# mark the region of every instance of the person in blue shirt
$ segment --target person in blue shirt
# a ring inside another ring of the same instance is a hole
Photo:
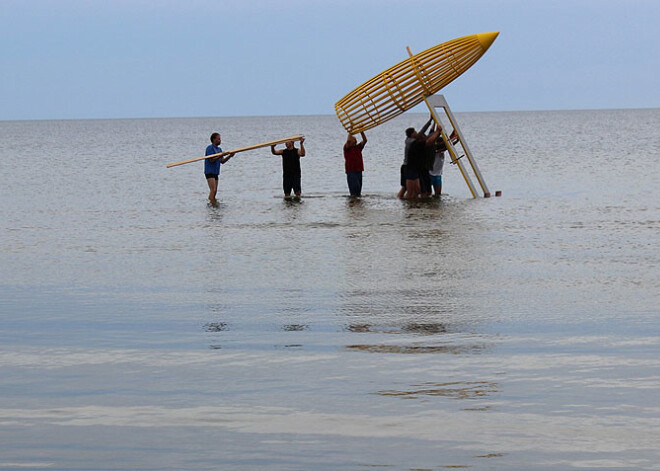
[[[209,196],[208,198],[212,206],[217,206],[216,194],[217,196],[219,174],[220,174],[221,165],[227,162],[230,158],[234,156],[234,152],[227,155],[211,157],[204,160],[204,171],[209,189]],[[220,148],[221,140],[221,135],[215,131],[210,137],[211,144],[206,149],[205,155],[207,156],[221,153],[222,149]]]

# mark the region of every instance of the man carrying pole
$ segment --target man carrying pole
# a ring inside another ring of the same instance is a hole
[[[234,152],[224,156],[215,154],[222,154],[222,149],[220,148],[221,140],[221,135],[215,131],[210,137],[211,144],[206,149],[205,156],[214,156],[204,160],[204,172],[209,189],[209,201],[212,206],[216,207],[217,205],[216,195],[217,195],[219,176],[222,164],[225,164],[230,158],[234,156]]]

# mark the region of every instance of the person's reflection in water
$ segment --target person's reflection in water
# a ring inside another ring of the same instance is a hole
[[[282,326],[282,331],[293,332],[304,331],[309,330],[309,325],[305,324],[287,324]]]
[[[208,210],[207,214],[208,216],[209,222],[214,223],[221,223],[224,215],[224,211],[227,207],[225,203],[219,202],[216,201],[216,205],[207,205]]]
[[[347,207],[353,209],[362,209],[365,207],[364,204],[364,200],[360,198],[350,197],[347,200]]]

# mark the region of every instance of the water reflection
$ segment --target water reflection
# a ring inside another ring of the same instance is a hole
[[[417,399],[430,396],[451,398],[452,399],[467,400],[478,399],[492,396],[500,391],[497,383],[486,381],[471,381],[469,382],[458,382],[436,383],[429,382],[420,384],[412,385],[410,389],[406,390],[386,390],[380,391],[376,394],[383,396],[387,396],[400,397],[406,399]]]
[[[349,210],[353,211],[352,214],[354,216],[359,215],[363,215],[363,211],[366,205],[364,199],[360,197],[356,197],[348,196],[346,200],[346,206]]]
[[[490,349],[490,343],[485,341],[481,342],[467,341],[457,332],[450,332],[448,324],[436,322],[413,322],[391,325],[380,325],[358,322],[348,323],[344,328],[345,331],[357,334],[367,334],[381,336],[385,335],[399,336],[403,337],[403,342],[391,343],[386,339],[382,338],[375,342],[356,343],[347,345],[343,348],[348,351],[360,351],[372,353],[421,354],[437,354],[470,355],[481,354]]]
[[[214,205],[210,203],[207,204],[207,210],[208,208],[207,215],[208,221],[211,223],[217,224],[222,222],[225,213],[227,209],[227,204],[221,201],[217,201]]]
[[[393,334],[402,333],[413,333],[423,335],[433,335],[447,332],[447,326],[442,323],[419,323],[411,322],[400,325],[390,326],[373,325],[365,323],[351,323],[346,326],[345,330],[358,333],[370,332],[375,333],[389,333]]]
[[[421,199],[412,199],[411,200],[405,199],[401,200],[403,206],[407,209],[436,210],[442,206],[442,198],[427,198]],[[405,217],[414,217],[417,213],[409,211]],[[427,211],[426,214],[428,216],[432,214],[432,212]]]
[[[487,350],[486,344],[460,345],[416,345],[412,344],[408,345],[372,344],[357,344],[355,345],[347,345],[344,350],[351,351],[360,351],[370,353],[384,353],[407,354],[451,354],[455,355],[480,354]]]
[[[282,197],[282,208],[283,212],[282,216],[284,217],[287,224],[300,222],[299,221],[304,202],[300,197]]]
[[[355,334],[369,334],[369,339],[348,339],[343,350],[373,353],[418,354],[482,354],[489,343],[458,338],[461,332],[477,333],[472,286],[476,265],[472,262],[481,250],[474,239],[473,228],[478,222],[466,217],[467,203],[450,198],[407,201],[377,195],[370,197],[347,201],[342,228],[342,238],[337,255],[342,272],[342,285],[338,291],[339,311],[347,320],[343,327],[343,331]],[[393,335],[400,337],[394,342],[382,337]]]
[[[400,160],[381,159],[369,169],[368,196],[350,201],[336,167],[336,118],[290,118],[310,137],[310,161],[304,184],[319,195],[296,205],[281,201],[278,172],[255,172],[255,158],[234,160],[222,180],[220,208],[207,208],[199,167],[188,180],[186,170],[164,170],[164,161],[134,156],[158,155],[149,144],[166,138],[180,146],[170,151],[182,155],[200,145],[199,130],[220,127],[238,146],[268,128],[278,137],[291,134],[281,118],[6,123],[0,123],[3,201],[0,261],[4,275],[0,290],[2,316],[0,464],[38,465],[46,455],[57,469],[108,467],[146,470],[159,461],[177,469],[270,468],[333,470],[385,467],[392,469],[496,468],[501,469],[654,469],[658,462],[658,358],[658,206],[653,196],[658,166],[641,173],[632,163],[658,154],[659,111],[640,111],[636,121],[626,112],[467,115],[475,151],[490,184],[504,183],[506,198],[472,201],[455,168],[447,168],[446,191],[453,195],[438,201],[402,202],[393,197]],[[49,138],[49,198],[34,199],[25,183],[30,172],[17,156],[41,130],[56,137],[64,125],[72,142]],[[109,132],[123,144],[101,164],[85,142],[102,143]],[[375,128],[373,146],[406,126]],[[113,164],[81,179],[79,167]],[[102,202],[92,196],[105,181],[112,182]],[[619,183],[613,191],[602,191],[614,170]],[[549,128],[568,138],[558,151]],[[135,141],[134,125],[155,131]],[[107,464],[110,448],[123,460]],[[151,194],[161,194],[157,208],[149,203]],[[399,137],[395,149],[387,155],[401,154]]]
[[[351,332],[360,333],[371,332],[372,326],[368,324],[348,324],[350,325],[346,326],[346,330],[350,331]]]
[[[283,202],[286,207],[297,207],[301,204],[303,203],[303,199],[301,197],[291,196],[289,197],[284,197],[282,198]]]
[[[281,330],[288,332],[296,332],[309,330],[309,326],[305,324],[287,324],[282,326]]]
[[[411,332],[419,334],[430,335],[434,334],[447,332],[446,326],[444,324],[436,323],[410,323],[403,326],[403,331],[407,332]]]
[[[220,332],[229,330],[228,326],[226,323],[222,322],[212,322],[204,325],[204,330],[207,332]]]

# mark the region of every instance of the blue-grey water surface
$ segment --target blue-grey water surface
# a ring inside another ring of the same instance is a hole
[[[660,470],[660,198],[660,109],[602,111],[458,113],[459,122],[492,192],[502,190],[502,198],[472,198],[456,166],[446,164],[442,199],[409,203],[396,198],[405,127],[423,125],[424,114],[407,114],[367,133],[363,198],[348,199],[341,150],[345,135],[335,116],[0,122],[0,469],[105,470],[454,470]],[[300,133],[306,135],[307,156],[302,159],[302,202],[281,199],[281,164],[268,148],[239,154],[222,168],[218,208],[209,207],[201,162],[166,169],[166,163],[202,155],[212,131],[221,131],[225,150]]]

